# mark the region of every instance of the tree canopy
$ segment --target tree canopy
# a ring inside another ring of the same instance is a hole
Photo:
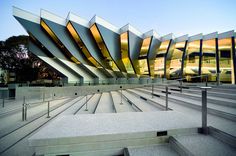
[[[54,70],[48,65],[33,54],[29,51],[29,36],[19,35],[21,36],[13,36],[4,41],[0,41],[0,68],[7,71],[16,73],[16,82],[22,82],[31,81],[39,79],[56,79],[58,76],[58,72]]]

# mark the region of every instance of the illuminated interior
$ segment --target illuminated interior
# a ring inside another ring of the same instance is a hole
[[[80,37],[76,31],[71,23],[72,22],[68,22],[67,27],[66,25],[67,29],[77,44],[85,56],[94,66],[98,68],[102,68],[100,64],[94,59],[90,53],[87,48],[82,41]]]
[[[184,76],[190,77],[193,76],[197,76],[199,73],[199,67],[200,51],[200,40],[198,40],[194,41],[188,42],[186,50],[185,55],[186,56],[184,62]]]
[[[127,73],[134,74],[135,74],[135,73],[130,60],[129,57],[129,52],[128,48],[129,50],[128,41],[128,32],[124,32],[126,33],[122,33],[120,36],[121,47],[121,51],[122,61],[124,65],[127,72]]]
[[[93,36],[98,46],[101,51],[103,56],[106,60],[113,71],[120,71],[115,63],[111,57],[105,44],[97,27],[96,24],[95,25],[94,23],[90,29]]]
[[[233,62],[232,47],[232,42],[231,38],[225,38],[227,39],[222,39],[218,40],[218,50],[219,58],[220,76],[220,81],[226,82],[230,82],[235,83],[235,82],[231,80],[234,80]]]
[[[155,77],[162,77],[160,78],[164,77],[164,71],[165,61],[165,57],[168,49],[169,43],[170,45],[170,40],[169,40],[162,42],[160,46],[156,51],[156,58],[154,64],[154,73]]]
[[[138,74],[143,75],[149,75],[148,65],[147,61],[147,57],[151,41],[151,37],[147,37],[149,38],[145,38],[143,41],[140,52],[139,57],[139,71],[140,73]]]
[[[170,58],[171,56],[170,60],[167,60],[169,64],[169,73],[167,73],[170,79],[171,78],[180,78],[182,73],[181,72],[182,58],[184,51],[185,45],[185,41],[183,42],[179,42],[174,45],[173,53],[172,51]]]
[[[80,64],[80,62],[70,53],[58,38],[55,34],[45,22],[41,19],[40,23],[42,27],[48,34],[57,45],[64,53],[65,51],[66,57],[67,57],[72,61],[76,63],[76,64]]]
[[[208,76],[208,81],[216,81],[216,70],[217,72],[216,65],[216,44],[215,39],[210,39],[212,40],[204,40],[202,46],[202,53],[201,74],[207,74]]]

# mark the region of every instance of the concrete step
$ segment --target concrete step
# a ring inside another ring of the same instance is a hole
[[[218,86],[209,86],[213,88],[209,91],[212,92],[220,94],[223,93],[236,94],[236,89],[234,85],[230,85],[233,87],[228,86],[230,87]],[[194,85],[196,86],[187,85],[183,84],[182,88],[184,89],[182,90],[192,90],[190,91],[196,90],[196,91],[200,89],[198,88],[205,85],[196,85],[198,86]],[[173,88],[174,88],[179,90],[180,88],[180,86],[177,82],[175,85],[171,85],[168,87]],[[155,85],[155,88],[165,88],[165,86],[161,85]],[[147,86],[147,87],[151,87],[149,86],[151,85]]]
[[[30,146],[34,146],[36,155],[60,155],[64,154],[75,155],[82,152],[87,153],[98,151],[112,151],[111,155],[119,154],[119,155],[123,154],[123,150],[125,147],[136,146],[145,146],[163,143],[167,143],[169,135],[173,135],[191,133],[196,133],[197,129],[195,126],[197,124],[188,119],[184,114],[172,111],[160,111],[162,112],[157,112],[113,113],[94,114],[70,115],[62,116],[54,120],[49,124],[44,127],[30,138],[29,141]],[[99,153],[95,155],[101,154]],[[75,123],[77,124],[70,124]]]
[[[166,110],[166,107],[163,105],[159,103],[152,99],[153,97],[154,96],[150,97],[148,96],[144,96],[140,95],[137,91],[136,93],[134,89],[127,89],[128,92],[136,96],[136,97],[141,99],[145,101],[150,104],[155,106],[162,110]],[[169,109],[167,110],[171,110],[173,109]]]
[[[127,101],[122,95],[122,105],[121,102],[121,93],[120,93],[116,91],[112,91],[110,92],[114,103],[115,109],[117,113],[126,112],[134,112],[136,111],[128,101],[127,103]]]
[[[236,92],[236,90],[235,85],[233,85],[225,86],[226,85],[214,86],[216,85],[212,86],[210,84],[210,87],[212,87],[212,91],[222,93],[229,93],[233,94],[231,93],[235,94]],[[196,89],[200,87],[198,86],[193,86],[195,87],[189,86],[189,88],[194,89]],[[188,87],[187,85],[186,87]]]
[[[155,145],[140,147],[130,147],[126,148],[124,152],[124,156],[145,156],[143,155],[148,156],[178,156],[179,154],[174,150],[173,150],[169,144],[162,144],[160,145]]]
[[[136,98],[138,97],[129,92],[125,90],[123,90],[123,94],[126,98],[137,106],[141,111],[145,112],[156,111],[160,111],[164,109],[161,109],[154,105],[149,103],[147,103],[147,101],[140,99],[142,98]]]
[[[68,109],[61,114],[64,115],[72,115],[78,111],[86,101],[85,96],[84,96],[80,98],[81,99],[74,102],[77,102]],[[89,99],[92,95],[88,95]]]
[[[200,133],[196,134],[186,135],[182,135],[171,137],[170,136],[170,141],[171,147],[175,149],[181,155],[203,156],[226,156],[224,155],[230,156],[234,156],[236,152],[236,148],[234,148],[231,146],[225,143],[210,135],[198,134]]]
[[[236,98],[235,94],[223,93],[225,94],[219,93],[214,93],[210,92],[211,90],[210,88],[207,92],[208,95],[207,98],[209,102],[217,104],[222,105],[233,107],[235,107],[236,109]],[[179,90],[181,89],[178,89],[170,87],[169,90],[170,93],[176,94],[180,96],[184,96],[185,95],[189,98],[200,100],[198,99],[201,98],[201,90],[199,89],[195,90],[183,89],[182,94]],[[155,88],[154,91],[164,92],[165,90],[165,88]],[[148,89],[151,90],[151,88]]]
[[[1,124],[0,125],[0,137],[1,137],[16,129],[17,129],[34,120],[46,114],[47,112],[47,103],[43,103],[45,104],[37,105],[37,107],[31,107],[31,108],[27,110],[27,121],[25,122],[22,121],[22,112],[19,112],[2,117],[0,119]],[[78,97],[74,99],[66,99],[54,101],[53,100],[50,104],[50,110],[56,109],[57,108],[67,103],[70,103],[77,100],[81,98],[82,97]]]
[[[196,121],[198,122],[198,126],[201,126],[201,110],[200,108],[196,108],[191,105],[190,104],[177,102],[173,100],[168,102],[169,108],[170,108],[174,111],[177,111],[185,114],[194,121]],[[236,130],[235,132],[236,126],[235,122],[226,118],[224,118],[218,115],[219,114],[208,113],[208,125],[210,125],[216,127],[221,130],[226,132],[234,136],[236,136]],[[164,106],[165,106],[166,103],[165,98],[162,98],[154,96],[152,99],[153,100]],[[144,92],[136,90],[135,91],[141,96],[143,96],[147,98],[151,98],[152,97],[149,92]]]
[[[236,100],[236,98],[235,94],[230,92],[230,93],[225,92],[215,91],[211,89],[209,90],[208,91],[208,95],[214,97],[214,96],[224,98]],[[183,88],[183,92],[186,93],[190,93],[201,94],[201,90],[195,89],[187,89]]]
[[[209,102],[207,103],[208,107],[208,113],[214,114],[231,120],[236,121],[236,109],[231,107],[223,106],[215,104]],[[201,110],[201,99],[196,100],[190,99],[186,96],[187,97],[182,97],[175,95],[170,94],[168,100],[174,102],[184,104],[185,106],[190,107]],[[159,93],[154,93],[155,96],[159,96],[160,98],[164,98],[165,100],[165,93],[157,92]],[[151,91],[141,88],[137,88],[139,89],[134,89],[137,90],[142,91],[146,93],[147,94],[151,94]]]
[[[76,113],[79,114],[92,114],[94,111],[97,103],[101,95],[99,94],[94,94],[92,97],[92,98],[87,97],[88,101],[87,102],[87,108],[86,105],[86,101],[85,103],[81,109]],[[86,100],[86,97],[85,98]]]
[[[97,107],[95,113],[115,113],[114,105],[111,95],[110,96],[109,92],[105,92],[103,93],[102,94],[102,95],[100,99]]]

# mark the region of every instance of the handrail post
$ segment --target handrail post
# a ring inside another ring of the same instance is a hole
[[[45,102],[45,91],[43,94],[43,102]]]
[[[168,86],[166,86],[166,112],[168,109]]]
[[[123,97],[122,92],[122,86],[120,86],[121,92],[121,104],[120,102],[121,106],[123,104],[122,101],[122,95]]]
[[[25,121],[25,95],[23,98],[22,111],[22,121]]]
[[[88,99],[87,98],[87,94],[86,96],[86,107],[85,111],[88,111],[87,105]]]
[[[50,101],[48,101],[48,105],[47,114],[47,118],[50,118]]]
[[[217,76],[217,86],[221,85],[220,84],[220,73],[218,71]]]
[[[183,80],[181,80],[183,79],[179,80],[180,86],[180,91],[182,94],[182,86]]]
[[[208,134],[207,123],[207,89],[209,89],[212,87],[201,87],[202,93],[202,133],[204,134]]]
[[[27,106],[28,106],[25,102],[25,111],[24,120],[27,121]]]
[[[5,107],[5,100],[3,95],[2,99],[3,97],[2,102],[2,107]]]
[[[153,99],[154,89],[154,85],[152,83],[152,97]]]

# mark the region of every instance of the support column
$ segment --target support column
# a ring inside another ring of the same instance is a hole
[[[208,134],[207,121],[207,89],[209,89],[212,87],[201,87],[202,93],[202,133],[204,134]]]

